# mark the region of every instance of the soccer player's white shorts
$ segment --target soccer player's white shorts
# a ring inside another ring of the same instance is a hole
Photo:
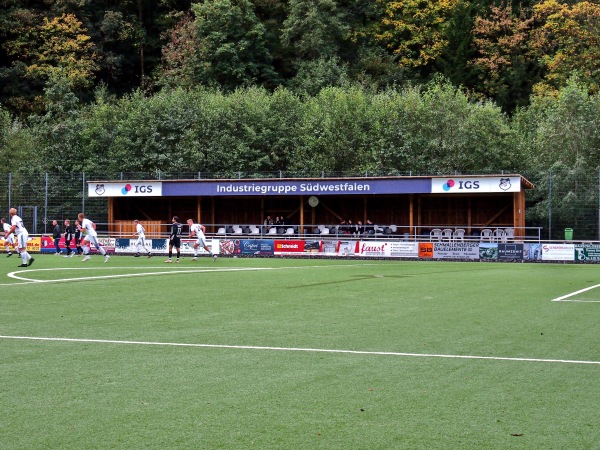
[[[207,243],[206,243],[205,239],[201,238],[197,238],[196,242],[195,242],[198,246],[203,247],[201,248],[207,247]]]
[[[22,249],[26,249],[27,247],[28,238],[29,238],[28,232],[24,231],[17,236],[18,242],[18,248]]]
[[[140,246],[144,248],[145,248],[145,237],[138,237],[136,242],[135,245],[137,249]]]
[[[11,233],[5,240],[5,243],[9,243],[12,246],[14,246],[15,243],[14,234]]]
[[[97,236],[93,236],[87,235],[84,237],[84,241],[86,241],[94,245],[98,250],[100,247],[100,245],[98,241]]]

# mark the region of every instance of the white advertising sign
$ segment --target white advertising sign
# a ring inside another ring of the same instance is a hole
[[[574,261],[575,251],[575,244],[542,244],[542,260],[547,261]]]
[[[433,257],[437,259],[469,259],[476,260],[480,258],[479,243],[473,242],[434,242],[434,253]]]
[[[419,242],[390,242],[390,256],[395,257],[418,258],[419,254]]]
[[[141,197],[162,196],[162,182],[147,182],[141,181],[139,182],[134,182],[122,183],[112,182],[98,183],[92,182],[88,183],[88,197]]]
[[[361,241],[357,243],[355,254],[357,256],[368,256],[377,257],[390,256],[390,242],[376,241]]]
[[[521,182],[520,177],[464,177],[432,178],[432,193],[453,194],[483,193],[504,192],[520,192],[521,188]]]

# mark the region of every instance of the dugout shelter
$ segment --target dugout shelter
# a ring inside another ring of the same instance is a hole
[[[320,225],[335,226],[343,220],[361,221],[365,223],[369,220],[380,226],[395,225],[395,234],[414,236],[428,233],[433,228],[464,228],[468,235],[482,228],[510,227],[515,229],[515,239],[525,232],[525,191],[534,188],[533,184],[519,174],[505,175],[474,176],[317,178],[130,180],[108,180],[88,181],[88,196],[107,198],[109,233],[115,236],[133,232],[133,219],[142,220],[150,237],[167,234],[171,216],[178,215],[183,223],[188,218],[206,225],[208,233],[216,233],[219,228],[229,225],[261,225],[267,215],[285,217],[287,224],[294,227],[297,233],[305,234]]]

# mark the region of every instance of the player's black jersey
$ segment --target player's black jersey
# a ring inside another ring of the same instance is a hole
[[[182,234],[183,228],[182,224],[177,222],[176,222],[172,224],[171,231],[170,239],[180,238]]]
[[[71,226],[72,225],[69,225],[65,227],[65,233],[64,238],[65,236],[65,241],[71,241],[71,240],[73,237],[73,230]]]

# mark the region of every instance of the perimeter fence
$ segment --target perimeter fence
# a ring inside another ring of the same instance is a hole
[[[74,219],[79,212],[83,212],[98,224],[108,223],[108,200],[103,197],[87,197],[87,182],[91,180],[148,180],[197,179],[290,178],[300,178],[369,177],[391,175],[416,176],[433,174],[395,173],[295,173],[279,171],[275,172],[246,173],[242,172],[220,173],[191,172],[183,173],[85,173],[20,173],[10,172],[0,173],[0,209],[6,216],[10,207],[17,208],[31,234],[46,234],[52,230],[52,220]],[[556,171],[522,174],[535,185],[534,189],[526,191],[526,227],[540,227],[542,240],[565,240],[565,230],[572,230],[572,239],[579,241],[600,240],[600,172],[570,169]],[[472,176],[477,174],[454,173],[454,176]],[[448,176],[448,174],[436,174],[433,176]]]

